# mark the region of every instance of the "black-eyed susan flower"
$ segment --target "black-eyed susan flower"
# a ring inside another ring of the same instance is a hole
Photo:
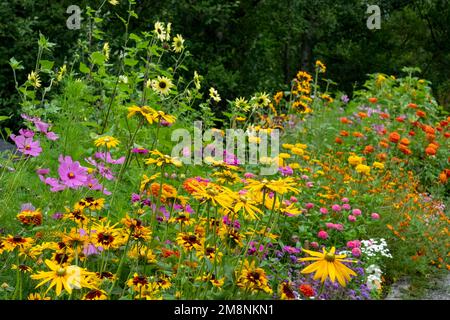
[[[30,293],[27,298],[29,300],[51,300],[51,298],[44,295],[40,296],[42,295],[39,293]]]
[[[266,273],[262,268],[256,266],[253,260],[250,264],[248,260],[244,260],[241,270],[242,271],[236,270],[237,286],[243,289],[248,290],[252,292],[258,292],[262,291],[271,294],[272,290],[269,285]]]
[[[107,294],[104,290],[96,289],[92,289],[83,296],[82,300],[107,300],[108,298]]]
[[[165,113],[166,112],[161,111],[157,111],[154,117],[157,121],[157,122],[169,124],[169,125],[175,123],[176,119],[176,117]]]
[[[147,164],[155,164],[159,167],[163,165],[173,165],[177,167],[181,167],[182,166],[182,162],[176,157],[172,157],[168,155],[163,154],[157,150],[154,150],[150,152],[152,156],[157,156],[154,158],[149,158],[145,160],[146,165]]]
[[[50,270],[51,271],[41,271],[36,274],[31,275],[31,278],[35,280],[43,280],[35,287],[37,288],[49,282],[50,282],[49,287],[46,292],[48,292],[51,288],[55,287],[56,295],[59,296],[63,290],[63,289],[69,293],[72,293],[72,289],[80,289],[84,287],[90,288],[90,286],[86,281],[86,277],[92,273],[87,271],[84,269],[77,266],[72,266],[64,267],[53,262],[47,259],[45,263]]]
[[[105,146],[109,149],[117,147],[120,143],[121,142],[117,139],[111,136],[104,136],[95,140],[94,143],[96,147]]]
[[[34,241],[32,238],[28,237],[23,237],[19,235],[14,236],[10,235],[9,235],[3,239],[3,242],[4,250],[10,252],[17,248],[18,248],[19,251],[25,250],[29,248],[33,245]]]
[[[288,281],[282,281],[279,286],[278,291],[279,291],[280,299],[285,300],[292,300],[296,299],[296,295],[293,288],[293,284]]]
[[[137,273],[134,273],[133,277],[127,281],[127,285],[135,291],[140,291],[142,287],[148,284],[149,283],[148,279],[145,275],[141,275]]]
[[[22,264],[19,265],[13,264],[11,267],[12,270],[19,270],[20,272],[27,273],[32,272],[32,268],[26,265]]]
[[[156,256],[153,252],[152,249],[147,246],[143,245],[135,245],[128,251],[127,255],[132,259],[136,259],[145,263],[148,264],[157,263]]]
[[[32,226],[38,226],[42,224],[42,214],[40,210],[41,209],[28,208],[23,210],[17,215],[17,218],[22,224]]]
[[[356,276],[356,273],[345,265],[344,266],[343,262],[355,262],[351,260],[346,260],[346,255],[335,255],[335,247],[332,247],[328,253],[324,247],[322,252],[316,252],[304,249],[303,250],[304,252],[309,254],[312,257],[301,258],[298,260],[303,261],[316,261],[311,264],[302,270],[301,273],[306,274],[310,273],[315,272],[314,277],[315,280],[320,279],[323,283],[328,277],[333,283],[337,279],[341,286],[346,286],[346,282],[351,280],[351,275]]]
[[[247,195],[242,194],[235,198],[232,206],[235,213],[236,212],[242,212],[243,217],[246,219],[252,220],[259,219],[259,215],[263,213],[262,212],[257,206],[257,202]]]
[[[189,232],[181,232],[183,233],[179,233],[176,239],[178,245],[182,246],[185,251],[190,251],[194,249],[194,250],[198,251],[202,250],[204,242],[204,238],[196,234]]]
[[[155,121],[155,117],[157,113],[154,109],[148,106],[143,106],[141,107],[134,105],[127,108],[128,109],[128,113],[127,117],[130,118],[134,116],[136,114],[140,115],[142,118],[150,124],[153,124]]]

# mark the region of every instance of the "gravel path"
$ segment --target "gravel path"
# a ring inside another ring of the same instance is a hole
[[[424,279],[424,290],[419,292],[412,285],[409,279],[405,278],[398,281],[392,285],[391,290],[386,299],[387,300],[450,300],[450,274],[448,271],[446,274],[442,274]]]

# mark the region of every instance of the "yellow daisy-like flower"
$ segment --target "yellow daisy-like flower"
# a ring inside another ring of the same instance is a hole
[[[315,64],[317,70],[321,73],[325,73],[326,71],[326,66],[319,60],[317,60]]]
[[[170,93],[170,89],[174,86],[171,80],[168,78],[164,76],[158,76],[156,80],[153,80],[151,84],[153,89],[153,90],[162,95],[167,95]]]
[[[145,163],[148,164],[155,164],[159,167],[163,165],[170,164],[171,164],[177,167],[181,167],[182,166],[182,162],[175,157],[172,157],[168,155],[164,155],[160,152],[158,150],[154,150],[150,153],[154,156],[158,156],[155,158],[150,158],[146,159]]]
[[[215,90],[212,86],[209,90],[209,94],[210,98],[211,98],[216,102],[220,102],[221,100],[221,98],[219,94],[216,89]]]
[[[32,71],[31,72],[28,76],[28,81],[30,81],[32,86],[36,88],[39,88],[41,86],[41,82],[39,76],[36,72]]]
[[[96,147],[105,146],[108,148],[108,149],[117,147],[120,143],[121,142],[117,139],[111,136],[104,136],[97,139],[96,139],[94,143]]]
[[[149,177],[148,176],[144,174],[141,181],[140,186],[140,190],[141,192],[145,190],[149,184],[151,182],[157,179],[160,175],[160,173],[157,173]]]
[[[184,48],[184,41],[185,41],[182,36],[183,35],[177,34],[177,36],[173,38],[173,40],[172,47],[175,52],[178,53],[182,52]]]
[[[323,283],[328,277],[334,283],[336,278],[341,286],[346,286],[346,282],[351,280],[351,275],[356,276],[355,272],[343,264],[343,262],[355,262],[351,260],[345,260],[346,255],[335,255],[335,247],[332,247],[328,253],[324,247],[322,252],[316,252],[304,249],[302,251],[307,253],[312,257],[301,258],[298,260],[303,261],[316,261],[311,264],[301,271],[301,273],[306,274],[310,273],[315,272],[314,277],[315,280],[320,279]]]
[[[169,124],[173,124],[176,120],[176,117],[165,113],[166,112],[161,111],[157,111],[155,115],[155,119],[159,122],[164,121]]]
[[[164,26],[164,24],[158,21],[154,24],[154,31],[156,35],[160,41],[164,41],[166,38],[166,32]]]
[[[37,288],[51,281],[50,285],[46,292],[48,292],[51,288],[56,287],[56,295],[59,296],[64,288],[69,294],[72,293],[72,289],[80,289],[84,287],[90,288],[91,286],[86,281],[87,276],[94,273],[85,271],[85,270],[77,266],[71,265],[73,266],[65,267],[59,265],[52,261],[47,259],[45,263],[51,271],[41,271],[37,274],[31,275],[31,278],[37,280],[43,280],[35,287]]]
[[[245,259],[240,275],[236,270],[237,286],[239,287],[254,292],[263,291],[271,295],[272,291],[269,285],[267,277],[264,269],[255,266],[255,260],[250,263]]]
[[[30,300],[51,300],[51,298],[50,297],[42,296],[38,293],[30,293],[27,299]]]
[[[143,106],[141,107],[134,105],[130,107],[128,107],[128,112],[129,112],[127,116],[129,118],[135,115],[136,114],[140,114],[149,124],[153,124],[155,122],[155,118],[157,114],[156,110],[148,106]]]
[[[237,98],[236,98],[234,102],[234,105],[237,110],[241,110],[245,112],[247,112],[250,110],[250,106],[245,98],[241,97]]]

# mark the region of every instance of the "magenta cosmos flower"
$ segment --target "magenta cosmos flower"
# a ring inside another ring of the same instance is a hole
[[[23,153],[24,155],[28,155],[33,157],[37,157],[42,151],[39,141],[33,141],[32,137],[28,137],[24,135],[21,135],[17,136],[13,134],[12,133],[10,137],[12,141],[14,141],[17,147],[19,152]]]
[[[64,185],[70,188],[76,189],[86,184],[87,179],[88,181],[87,169],[81,166],[78,161],[74,162],[70,156],[64,156],[60,155],[59,159],[60,165],[58,171],[61,181]]]

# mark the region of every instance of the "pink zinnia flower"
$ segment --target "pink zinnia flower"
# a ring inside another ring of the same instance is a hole
[[[149,153],[149,150],[144,148],[133,148],[131,152],[134,153],[141,154],[145,154]]]
[[[380,217],[378,213],[372,213],[371,216],[372,219],[377,220],[380,218]]]
[[[321,213],[324,215],[328,214],[328,210],[326,208],[322,207],[323,208],[320,208],[319,212],[320,210],[320,214]]]
[[[312,242],[310,243],[311,247],[316,248],[320,247],[318,246],[320,245],[316,242]]]
[[[244,174],[244,177],[247,179],[251,179],[255,177],[256,176],[252,173],[248,172]]]
[[[312,203],[306,203],[305,206],[306,209],[310,209],[314,208],[314,204]]]
[[[82,186],[85,185],[88,179],[87,170],[86,168],[82,167],[78,161],[74,162],[70,156],[65,156],[60,155],[59,159],[60,165],[58,169],[58,172],[61,180],[64,185],[70,188],[77,189]]]
[[[319,231],[317,236],[322,239],[327,239],[328,237],[328,233],[326,231],[320,230],[322,231]]]
[[[291,196],[290,199],[290,201],[294,203],[298,202],[298,200],[295,196]]]
[[[361,252],[362,253],[360,248],[353,248],[352,250],[352,254],[354,257],[358,257],[361,256]]]
[[[350,222],[355,222],[356,221],[356,217],[354,215],[350,215],[349,214],[348,219]]]
[[[341,224],[336,224],[335,223],[334,228],[339,231],[343,231],[344,230],[344,226]]]
[[[348,203],[349,201],[349,199],[347,198],[343,198],[340,200],[344,203]]]
[[[35,141],[30,137],[27,138],[25,135],[21,135],[17,136],[13,134],[11,134],[10,139],[14,141],[17,147],[19,152],[23,153],[24,155],[28,155],[33,157],[37,157],[42,151],[39,141]]]
[[[306,187],[311,188],[314,186],[314,183],[310,181],[309,181],[307,182],[306,183]]]
[[[332,210],[336,212],[337,212],[341,211],[341,207],[339,205],[335,204],[333,205],[332,206]]]
[[[293,170],[290,166],[287,166],[283,167],[279,167],[279,170],[282,176],[289,176],[293,175]]]
[[[351,208],[351,207],[348,203],[344,203],[342,206],[342,209],[346,210],[350,210]]]
[[[353,209],[352,212],[353,215],[356,216],[360,216],[362,213],[360,209]]]

